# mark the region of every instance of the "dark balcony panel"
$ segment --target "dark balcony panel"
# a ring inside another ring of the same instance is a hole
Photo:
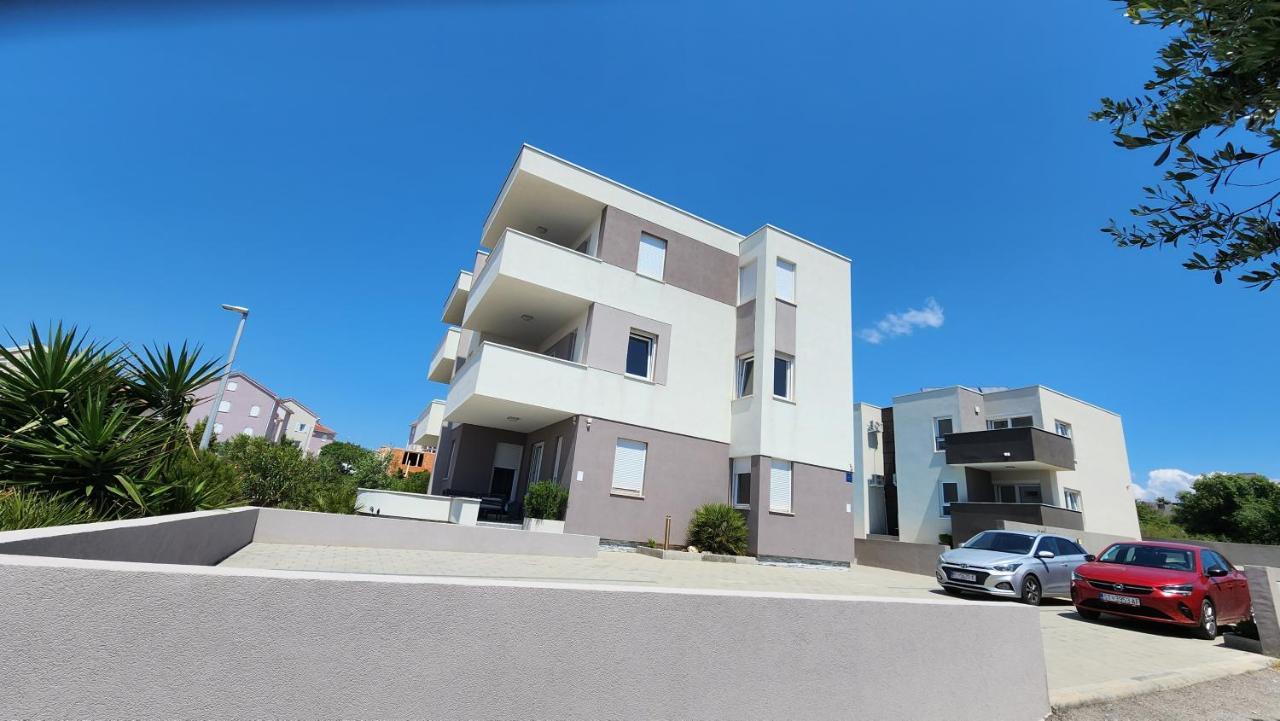
[[[945,436],[946,464],[997,470],[1008,468],[1056,470],[1075,470],[1074,449],[1072,439],[1034,427],[1013,428],[949,434]]]
[[[1039,526],[1079,530],[1083,529],[1083,513],[1054,506],[1040,504],[998,503],[980,503],[968,502],[949,504],[953,541],[957,544],[967,541],[979,532],[1000,529],[1002,520]]]

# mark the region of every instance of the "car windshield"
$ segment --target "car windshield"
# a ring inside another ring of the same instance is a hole
[[[1035,539],[1031,536],[1015,533],[986,531],[979,534],[963,545],[965,549],[984,550],[1018,554],[1028,554]]]
[[[1116,544],[1107,549],[1099,558],[1099,562],[1181,571],[1190,571],[1194,569],[1192,554],[1189,550],[1134,544]]]

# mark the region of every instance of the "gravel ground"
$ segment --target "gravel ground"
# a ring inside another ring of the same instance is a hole
[[[1046,721],[1206,721],[1280,721],[1280,668],[1275,667],[1262,671],[1227,677],[1206,683],[1109,702],[1068,709],[1050,716]]]

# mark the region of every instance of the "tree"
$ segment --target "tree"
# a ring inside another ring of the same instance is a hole
[[[1245,473],[1241,474],[1214,473],[1203,476],[1196,480],[1191,491],[1179,492],[1179,503],[1174,512],[1174,522],[1186,529],[1193,537],[1210,537],[1237,542],[1275,544],[1280,543],[1280,485],[1262,475]]]
[[[1149,94],[1129,99],[1104,98],[1092,118],[1110,123],[1118,146],[1128,149],[1161,148],[1154,164],[1173,163],[1158,184],[1143,188],[1149,202],[1130,210],[1138,222],[1124,227],[1113,220],[1103,230],[1121,247],[1145,248],[1186,245],[1193,249],[1183,265],[1186,269],[1212,272],[1215,283],[1221,283],[1224,273],[1236,272],[1244,284],[1264,291],[1280,278],[1280,246],[1279,177],[1264,174],[1263,161],[1280,151],[1280,134],[1275,125],[1280,99],[1280,3],[1275,0],[1124,0],[1125,14],[1134,24],[1173,29],[1173,38],[1160,50],[1153,78],[1144,85]]]
[[[335,441],[322,447],[317,455],[321,458],[330,460],[340,465],[348,465],[353,466],[373,452],[357,444],[341,441]]]

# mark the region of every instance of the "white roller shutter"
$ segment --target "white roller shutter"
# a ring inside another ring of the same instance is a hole
[[[796,264],[781,259],[777,259],[776,287],[776,297],[787,302],[795,303],[795,278]]]
[[[638,495],[642,493],[647,447],[646,443],[625,439],[618,439],[616,444],[612,486],[614,489]]]
[[[770,511],[788,513],[792,513],[792,464],[788,461],[775,460],[771,461],[769,493],[770,493],[769,506]]]
[[[662,281],[664,275],[665,255],[667,247],[666,241],[643,233],[640,239],[637,273]]]

